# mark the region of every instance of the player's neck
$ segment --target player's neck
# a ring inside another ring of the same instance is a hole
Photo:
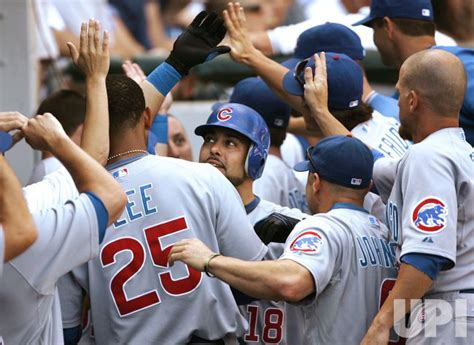
[[[120,155],[117,159],[121,159],[126,158],[147,150],[146,139],[146,133],[141,131],[135,130],[128,130],[115,135],[110,137],[110,148],[109,157]],[[139,153],[133,152],[126,156],[122,156],[121,154],[130,151],[139,151]],[[107,163],[113,163],[111,161]]]
[[[243,182],[243,183],[236,187],[237,190],[239,194],[244,205],[248,205],[250,203],[254,200],[255,196],[253,193],[253,181],[249,179],[248,179]]]
[[[424,123],[418,125],[413,135],[413,139],[414,143],[418,143],[422,141],[427,137],[432,134],[440,130],[447,128],[455,128],[459,127],[459,121],[457,117],[450,117],[438,116],[434,115],[427,117],[426,115]],[[436,120],[433,119],[436,118]]]
[[[433,36],[428,35],[424,36],[416,36],[414,37],[406,35],[403,38],[403,44],[399,46],[399,53],[401,58],[398,67],[400,68],[403,63],[407,58],[416,53],[423,50],[428,49],[437,44]]]
[[[359,198],[355,198],[340,196],[331,195],[322,199],[319,205],[319,210],[321,213],[325,213],[332,209],[335,204],[340,203],[348,203],[362,208],[363,206],[363,202],[364,201]]]
[[[269,150],[269,154],[279,157],[281,160],[282,158],[281,151],[280,147],[270,146]]]

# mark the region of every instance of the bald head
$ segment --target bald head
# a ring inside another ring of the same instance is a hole
[[[426,105],[435,113],[444,116],[453,117],[457,117],[462,105],[466,90],[467,77],[463,64],[456,56],[448,52],[437,49],[427,49],[412,55],[404,62],[401,68],[399,84],[407,88],[415,91],[419,94]]]

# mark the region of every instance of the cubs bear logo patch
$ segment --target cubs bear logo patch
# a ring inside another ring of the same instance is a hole
[[[293,252],[299,252],[307,254],[315,254],[319,252],[323,244],[323,241],[321,237],[317,232],[313,231],[305,231],[298,235],[293,241],[290,246],[290,250]]]
[[[419,202],[415,207],[412,214],[412,221],[415,227],[419,230],[426,233],[436,233],[442,231],[446,227],[448,210],[447,207],[443,201],[437,198],[433,197],[428,197]]]
[[[220,109],[217,114],[217,119],[220,121],[227,121],[231,119],[232,117],[232,115],[231,115],[233,111],[231,108],[222,108],[224,109]]]

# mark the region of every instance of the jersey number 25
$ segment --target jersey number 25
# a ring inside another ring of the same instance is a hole
[[[116,262],[115,258],[118,253],[129,250],[132,254],[132,259],[121,269],[114,275],[110,282],[110,289],[118,312],[121,317],[134,313],[160,303],[160,297],[156,289],[144,293],[138,296],[130,298],[126,295],[124,288],[125,284],[141,271],[145,263],[146,256],[145,249],[141,242],[132,237],[122,237],[106,244],[102,249],[100,257],[102,266],[106,267]],[[173,244],[163,247],[159,241],[162,237],[188,230],[185,218],[182,217],[161,223],[143,230],[146,238],[146,244],[149,250],[153,264],[162,271],[158,276],[162,286],[166,293],[173,296],[177,296],[189,293],[198,287],[202,278],[202,273],[187,266],[188,272],[188,276],[177,280],[173,280],[168,268],[168,256]]]

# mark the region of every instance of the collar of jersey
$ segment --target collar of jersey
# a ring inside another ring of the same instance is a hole
[[[247,214],[249,214],[257,207],[261,200],[258,196],[255,196],[255,197],[249,204],[245,205],[245,209]]]
[[[128,158],[120,160],[105,166],[105,168],[109,171],[110,171],[116,168],[130,163],[140,159],[146,156],[148,156],[148,154],[142,154]]]
[[[367,210],[361,207],[355,205],[351,203],[335,203],[330,210],[339,209],[349,209],[358,211],[366,213],[370,213]]]

